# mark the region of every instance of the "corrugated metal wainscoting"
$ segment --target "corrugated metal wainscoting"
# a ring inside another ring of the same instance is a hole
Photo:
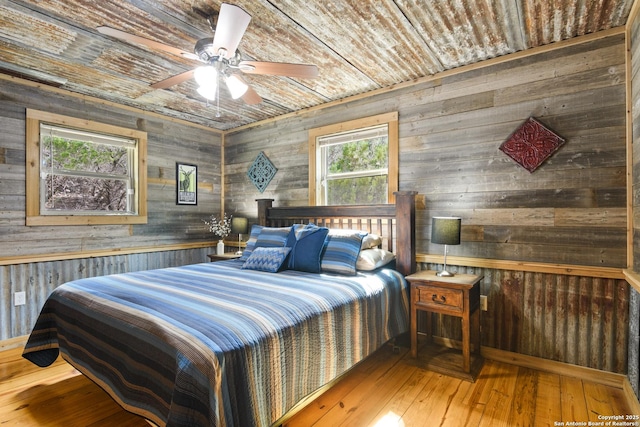
[[[483,275],[480,294],[487,295],[488,311],[483,311],[481,317],[482,345],[503,350],[627,375],[627,365],[629,360],[629,371],[638,370],[637,353],[637,325],[634,361],[628,359],[630,339],[629,332],[630,315],[638,322],[638,310],[630,314],[630,286],[625,280],[534,272],[480,268],[447,266],[449,271]],[[458,341],[461,337],[460,319],[444,316],[438,321],[433,323],[433,334]],[[421,264],[421,269],[442,269],[439,265]]]
[[[636,396],[640,396],[640,293],[633,288],[631,288],[630,293],[629,316],[629,340],[628,363],[628,377],[631,385],[635,392]]]
[[[198,263],[208,261],[207,254],[211,253],[211,248],[192,249],[152,252],[58,261],[29,263],[0,266],[0,340],[3,340],[29,334],[34,323],[48,295],[58,286],[69,281],[89,277]],[[22,291],[26,292],[26,305],[14,307],[13,294]]]

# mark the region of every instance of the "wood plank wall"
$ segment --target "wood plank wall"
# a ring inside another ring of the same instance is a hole
[[[632,166],[630,201],[632,208],[632,213],[630,217],[632,232],[632,269],[635,273],[640,272],[640,145],[640,30],[640,20],[636,11],[629,24],[629,39],[628,43],[631,61],[628,67],[630,71],[630,90],[627,94],[630,98],[632,130],[630,155]],[[640,290],[635,287],[631,289],[630,301],[629,344],[628,355],[629,359],[628,366],[628,378],[637,396],[640,396]]]
[[[0,141],[0,152],[5,153],[0,158],[0,233],[3,243],[0,248],[0,257],[36,255],[53,253],[132,248],[144,246],[173,245],[188,242],[214,240],[201,220],[213,213],[219,214],[221,202],[221,133],[206,128],[104,103],[93,103],[89,100],[0,79],[0,127],[3,131]],[[25,115],[26,107],[145,131],[148,137],[148,224],[133,226],[89,226],[25,227]],[[176,205],[175,180],[175,161],[198,165],[198,205]]]
[[[128,270],[206,261],[207,249],[188,249],[184,251],[165,251],[162,247],[174,248],[213,245],[214,240],[202,220],[213,214],[219,214],[221,207],[221,133],[204,127],[84,97],[76,97],[61,91],[47,89],[16,79],[0,78],[0,223],[0,340],[27,333],[32,326],[35,315],[40,309],[45,295],[65,280],[92,274],[109,274]],[[26,107],[146,131],[148,136],[148,223],[143,225],[25,227],[25,115]],[[175,180],[175,161],[198,165],[198,205],[176,205]],[[30,262],[44,256],[52,260],[52,254],[66,255],[70,253],[86,254],[87,258],[48,263]],[[89,258],[93,256],[104,255],[104,251],[136,252],[134,248],[151,248],[148,253]],[[12,296],[15,291],[27,291],[27,306],[13,307]]]
[[[481,66],[458,70],[425,81],[345,101],[320,110],[313,110],[225,134],[225,205],[229,211],[255,217],[254,198],[274,198],[276,205],[306,205],[308,182],[307,147],[308,129],[393,111],[399,111],[400,163],[400,190],[417,190],[424,203],[417,215],[417,249],[421,254],[442,254],[443,246],[430,243],[430,217],[442,215],[462,216],[462,245],[449,247],[451,255],[484,259],[621,268],[626,267],[626,223],[625,40],[622,32],[604,38],[586,37],[579,43],[558,43],[557,48],[507,61],[487,61]],[[492,278],[487,292],[491,292],[491,311],[486,317],[487,336],[482,339],[490,346],[617,372],[626,372],[628,284],[616,278],[522,275],[508,269],[484,269],[484,275]],[[535,172],[530,174],[497,149],[528,116],[534,116],[566,139],[567,143]],[[279,171],[262,195],[253,187],[245,173],[258,152],[264,151]],[[587,337],[592,344],[615,328],[617,334],[607,346],[586,346],[579,340]],[[553,340],[546,338],[549,328],[553,329]],[[516,282],[505,279],[509,275],[519,278]],[[578,307],[566,306],[578,300]],[[518,297],[517,308],[511,299]]]
[[[225,136],[225,203],[229,210],[255,216],[254,199],[260,197],[275,198],[276,204],[295,205],[306,204],[308,191],[307,129],[392,111],[399,111],[400,163],[400,190],[417,190],[425,199],[426,209],[418,213],[418,252],[441,253],[442,246],[430,243],[430,217],[441,215],[457,215],[463,217],[463,245],[450,247],[452,255],[499,259],[625,268],[626,258],[625,46],[623,33],[614,36],[447,76],[411,86],[250,128]],[[534,116],[566,139],[566,144],[534,173],[529,173],[499,150],[500,145],[528,116]],[[247,178],[246,171],[260,151],[264,151],[279,170],[263,194],[259,193]]]

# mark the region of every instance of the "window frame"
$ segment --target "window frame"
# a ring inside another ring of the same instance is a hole
[[[387,125],[388,133],[388,172],[387,176],[388,184],[388,192],[387,199],[389,204],[395,204],[395,197],[394,193],[398,191],[399,173],[398,167],[399,161],[399,152],[398,148],[399,144],[398,129],[398,112],[392,112],[315,128],[309,130],[309,142],[308,146],[309,154],[309,206],[315,206],[319,204],[318,197],[320,197],[320,187],[321,183],[318,181],[319,161],[321,161],[319,151],[318,139],[340,133],[349,132],[381,125]]]
[[[147,224],[147,170],[146,166],[147,146],[147,136],[146,132],[47,112],[27,109],[26,120],[26,226],[76,225]],[[40,156],[40,123],[71,128],[79,130],[111,135],[118,137],[136,140],[132,164],[133,169],[133,184],[134,194],[131,207],[135,214],[91,213],[67,213],[63,215],[41,214],[41,170],[42,162]]]

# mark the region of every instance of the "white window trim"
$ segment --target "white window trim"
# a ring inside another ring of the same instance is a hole
[[[146,132],[85,120],[60,115],[36,110],[27,109],[26,132],[26,226],[57,225],[140,224],[147,223],[147,180],[146,157],[147,136]],[[117,136],[122,138],[135,140],[138,146],[132,162],[134,182],[133,187],[134,194],[131,203],[132,210],[136,214],[88,213],[68,213],[61,215],[41,214],[40,161],[40,123],[66,127]]]
[[[398,112],[388,113],[311,129],[309,131],[309,205],[313,206],[317,205],[322,183],[318,180],[318,141],[322,138],[330,138],[334,135],[342,134],[360,129],[364,129],[386,124],[388,128],[389,157],[388,172],[388,203],[395,204],[395,198],[394,193],[398,191],[398,171],[399,157],[398,148],[399,144],[398,139]]]

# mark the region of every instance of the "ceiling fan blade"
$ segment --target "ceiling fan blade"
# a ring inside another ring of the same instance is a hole
[[[146,46],[154,49],[161,50],[180,56],[198,60],[199,58],[195,54],[161,43],[155,41],[106,26],[100,26],[96,28],[99,33],[132,43]]]
[[[249,86],[247,90],[243,96],[241,97],[244,102],[249,105],[253,105],[258,104],[262,101],[262,99],[258,93],[250,86]]]
[[[195,70],[191,70],[184,72],[166,79],[153,84],[149,87],[156,89],[163,89],[183,82],[193,77]]]
[[[250,15],[238,6],[222,3],[218,17],[217,23],[213,40],[213,51],[217,54],[222,48],[227,51],[226,57],[229,58],[234,55],[251,19]]]
[[[255,61],[241,61],[239,64],[239,69],[245,73],[251,74],[274,75],[303,78],[314,78],[318,76],[318,69],[316,65],[267,62]]]

